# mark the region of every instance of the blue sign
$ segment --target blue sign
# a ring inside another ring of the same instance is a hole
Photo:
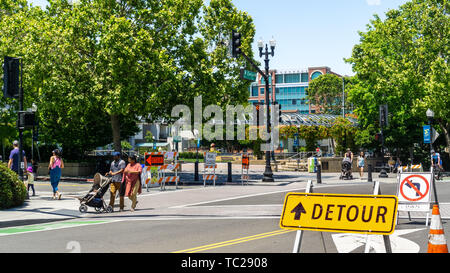
[[[424,125],[423,127],[424,143],[426,144],[430,144],[431,142],[431,129],[430,125]]]
[[[201,141],[199,138],[197,141],[197,148],[200,148]]]

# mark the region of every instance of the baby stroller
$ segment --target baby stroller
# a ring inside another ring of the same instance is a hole
[[[91,189],[88,194],[81,198],[79,198],[80,204],[79,211],[83,213],[87,212],[88,207],[92,207],[98,212],[103,212],[112,213],[114,209],[110,206],[107,206],[103,198],[104,195],[107,191],[111,182],[112,177],[108,178],[103,176],[98,173],[94,177],[94,183]]]
[[[345,158],[342,163],[342,167],[340,179],[348,180],[353,179],[353,177],[351,171],[352,166],[350,160],[347,158]]]

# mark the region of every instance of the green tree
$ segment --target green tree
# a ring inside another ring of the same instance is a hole
[[[386,142],[387,146],[393,148],[412,147],[414,143],[420,142],[422,137],[421,127],[426,121],[425,109],[430,108],[436,113],[436,120],[440,126],[440,131],[445,134],[448,148],[450,145],[450,116],[448,111],[450,103],[448,93],[449,74],[448,61],[450,38],[449,2],[445,0],[413,0],[401,6],[396,10],[391,10],[386,13],[386,19],[382,20],[379,16],[375,16],[368,26],[366,32],[360,32],[361,40],[353,49],[352,57],[346,60],[353,65],[353,69],[356,73],[356,83],[349,92],[350,101],[356,106],[355,112],[363,129],[367,131],[364,135],[372,135],[379,130],[378,119],[378,105],[387,104],[389,108],[389,126],[385,128]]]
[[[347,119],[338,116],[329,130],[329,135],[332,137],[336,144],[336,149],[334,153],[339,154],[346,151],[347,148],[349,148],[353,151],[355,151],[357,147],[356,142],[357,128]]]
[[[113,141],[116,150],[121,150],[121,140],[136,133],[136,120],[141,119],[153,120],[160,117],[170,117],[171,108],[178,104],[193,105],[193,98],[202,94],[204,104],[218,103],[224,105],[234,102],[244,103],[248,96],[248,83],[239,80],[239,67],[245,65],[245,60],[234,60],[228,57],[227,48],[224,44],[234,28],[243,34],[243,50],[248,52],[255,32],[251,17],[235,8],[229,0],[213,0],[206,4],[199,0],[129,1],[101,0],[83,0],[71,7],[66,0],[50,0],[47,11],[27,6],[26,2],[8,1],[6,6],[14,6],[1,18],[0,33],[3,42],[0,46],[1,53],[23,57],[25,64],[24,85],[26,94],[25,105],[38,104],[44,141],[61,143],[79,153],[88,148],[104,145]]]
[[[308,92],[308,98],[311,104],[320,105],[321,112],[329,114],[338,114],[342,113],[342,94],[343,84],[342,79],[338,76],[334,74],[325,74],[311,81],[307,90]]]

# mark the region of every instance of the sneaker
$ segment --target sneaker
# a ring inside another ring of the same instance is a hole
[[[132,208],[131,207],[130,212],[134,212],[136,210]]]

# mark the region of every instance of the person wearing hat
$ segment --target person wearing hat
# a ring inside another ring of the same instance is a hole
[[[54,149],[52,153],[49,164],[48,168],[50,172],[50,179],[51,185],[53,189],[53,197],[54,201],[56,199],[61,200],[61,198],[62,194],[58,192],[58,187],[60,180],[61,176],[61,172],[64,167],[64,163],[61,157],[60,152],[58,149]]]
[[[9,157],[8,168],[12,170],[18,174],[19,172],[19,143],[16,139],[14,142],[13,140],[13,149],[11,152]],[[24,166],[27,166],[27,160],[25,155],[25,151],[21,151],[23,152],[23,158]]]
[[[111,174],[112,178],[110,186],[110,201],[109,205],[114,208],[115,199],[117,190],[119,191],[120,203],[120,211],[123,211],[124,207],[124,196],[125,192],[124,183],[122,183],[123,177],[123,173],[126,166],[125,161],[121,159],[121,152],[115,152],[111,155],[113,155],[113,160],[110,167],[110,171],[105,175],[107,176]]]
[[[33,195],[31,196],[35,196],[34,181],[35,177],[33,172],[33,168],[31,166],[27,168],[27,191],[29,192],[31,186],[32,192],[33,190]]]
[[[210,146],[210,152],[215,152],[215,145],[213,142]]]

